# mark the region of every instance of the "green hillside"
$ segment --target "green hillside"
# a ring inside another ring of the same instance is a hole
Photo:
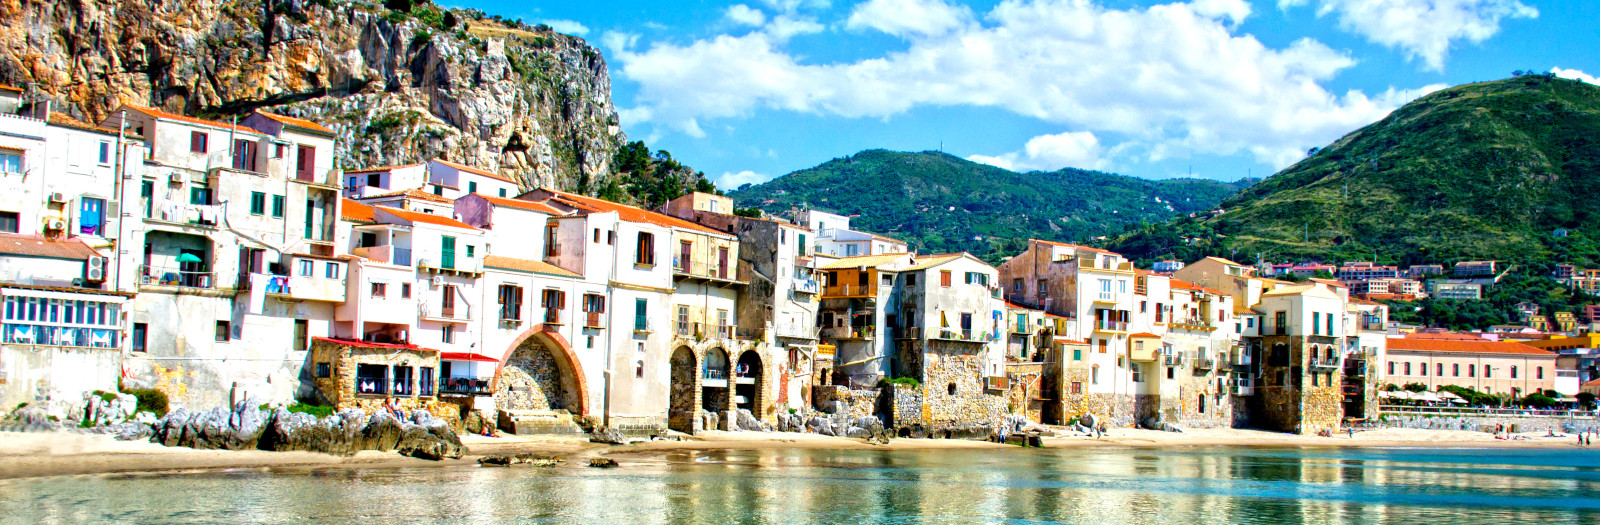
[[[785,215],[795,207],[859,216],[851,224],[856,228],[905,240],[921,252],[967,251],[994,260],[1020,251],[1027,237],[1074,242],[1119,232],[1131,225],[1163,221],[1177,215],[1210,210],[1244,184],[1189,179],[1156,181],[1093,171],[1066,169],[1054,172],[1017,173],[938,152],[914,153],[870,150],[789,174],[760,185],[745,187],[729,193],[742,206],[757,206],[770,213]]]
[[[1346,136],[1288,168],[1222,202],[1225,214],[1202,220],[1178,220],[1142,228],[1109,242],[1106,247],[1146,260],[1170,256],[1191,260],[1202,255],[1217,254],[1252,260],[1257,252],[1272,260],[1319,259],[1329,261],[1372,258],[1395,263],[1449,262],[1480,258],[1510,260],[1540,269],[1560,260],[1590,265],[1600,262],[1600,200],[1594,198],[1600,179],[1600,87],[1539,74],[1454,87],[1427,95],[1394,111],[1389,117]]]

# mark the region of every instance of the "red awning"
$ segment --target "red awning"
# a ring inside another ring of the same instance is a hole
[[[484,355],[464,352],[441,352],[440,356],[441,360],[456,361],[488,362],[499,363],[498,359]]]

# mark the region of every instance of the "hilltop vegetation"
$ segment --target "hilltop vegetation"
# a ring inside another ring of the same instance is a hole
[[[1082,242],[1091,238],[1123,231],[1124,227],[1212,209],[1224,197],[1237,191],[1242,184],[1186,179],[1156,181],[1106,173],[1068,168],[1053,172],[1017,173],[938,152],[915,153],[869,150],[729,193],[742,206],[756,206],[770,213],[785,215],[793,208],[809,208],[849,215],[860,215],[851,222],[854,228],[906,240],[919,252],[968,251],[994,262],[1022,250],[1027,238]]]
[[[1423,97],[1311,154],[1306,159],[1223,201],[1224,214],[1213,218],[1181,219],[1140,228],[1105,245],[1146,261],[1172,255],[1189,261],[1204,255],[1233,256],[1253,260],[1258,253],[1271,260],[1377,260],[1399,264],[1444,263],[1468,259],[1499,259],[1540,273],[1559,261],[1591,266],[1600,263],[1600,202],[1590,196],[1600,180],[1600,87],[1538,74],[1450,88]]]

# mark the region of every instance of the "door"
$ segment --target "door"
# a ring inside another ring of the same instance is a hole
[[[314,180],[314,168],[315,148],[311,146],[303,146],[298,146],[296,164],[296,176],[298,180],[310,182]]]
[[[685,241],[680,243],[680,253],[675,265],[680,273],[690,273],[691,263],[692,243]]]
[[[142,181],[141,186],[140,195],[145,218],[151,218],[153,211],[153,191],[154,185],[153,181]]]
[[[718,277],[723,279],[727,278],[729,251],[727,247],[719,247],[718,266]]]
[[[103,210],[104,199],[81,198],[79,219],[80,233],[90,235],[102,235],[102,228],[104,221],[104,214]]]
[[[440,268],[449,269],[454,269],[456,238],[449,236],[441,236],[441,255]]]
[[[440,311],[441,317],[450,318],[454,318],[455,302],[455,286],[451,285],[446,285],[441,287],[441,307]]]

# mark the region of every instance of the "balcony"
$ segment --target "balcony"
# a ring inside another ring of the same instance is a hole
[[[1340,359],[1336,356],[1327,356],[1325,357],[1310,359],[1310,364],[1313,368],[1322,369],[1337,369],[1341,367]]]
[[[1193,367],[1197,370],[1205,370],[1209,371],[1215,367],[1216,361],[1208,355],[1201,355],[1192,360]]]
[[[261,283],[262,291],[270,296],[296,301],[315,301],[341,303],[346,301],[347,290],[345,272],[340,271],[341,277],[335,278],[312,276],[291,277],[283,275],[257,274],[248,274],[241,277],[242,282],[240,287],[255,290],[257,281]]]
[[[604,316],[603,312],[585,312],[585,319],[583,327],[586,329],[604,329]]]
[[[141,265],[139,269],[141,277],[140,284],[142,290],[152,289],[159,292],[162,287],[179,288],[210,289],[217,289],[218,283],[214,272],[186,270],[176,266],[168,267],[151,266]]]
[[[1346,358],[1344,366],[1344,375],[1351,377],[1364,377],[1366,374],[1366,360],[1357,358]]]
[[[1114,303],[1118,302],[1117,294],[1110,292],[1106,292],[1102,291],[1097,293],[1093,298],[1093,302],[1102,303]]]
[[[724,388],[728,386],[728,372],[726,367],[712,367],[708,366],[703,369],[701,382],[703,387],[709,387]]]
[[[1376,320],[1370,320],[1364,319],[1359,324],[1359,329],[1363,331],[1377,331],[1382,332],[1387,331],[1387,326],[1383,322]]]
[[[1120,321],[1105,321],[1097,321],[1094,325],[1094,331],[1103,332],[1120,333],[1124,333],[1128,331],[1129,323]]]
[[[1185,317],[1183,318],[1174,318],[1170,324],[1175,328],[1180,328],[1194,330],[1213,331],[1217,328],[1213,326],[1205,319],[1197,317]]]
[[[750,272],[747,264],[734,261],[727,265],[712,264],[699,261],[683,261],[680,255],[673,260],[673,276],[675,281],[690,280],[700,280],[721,285],[744,285],[750,282]]]
[[[930,334],[927,339],[956,342],[985,343],[991,340],[991,334],[975,332],[970,329],[960,329],[944,328],[938,331],[936,335]]]
[[[546,308],[543,318],[543,323],[547,325],[553,325],[557,326],[566,324],[564,320],[563,310],[559,308]]]
[[[1162,360],[1164,366],[1175,367],[1182,367],[1185,361],[1185,356],[1179,352],[1174,354],[1164,354]]]
[[[443,395],[491,395],[490,385],[490,381],[486,379],[455,377],[444,379],[439,386],[439,393]]]
[[[1250,367],[1253,363],[1250,352],[1243,349],[1239,349],[1233,353],[1231,364],[1236,367]]]
[[[844,284],[824,287],[822,294],[824,298],[850,298],[854,297],[875,298],[878,294],[878,287],[874,284],[863,285],[851,284]]]
[[[396,248],[391,245],[381,246],[359,247],[352,250],[352,254],[374,262],[404,266],[412,266],[411,249]]]
[[[1076,259],[1078,268],[1081,269],[1131,273],[1134,271],[1131,263],[1127,262],[1115,263],[1108,263],[1098,260],[1098,258],[1083,258],[1081,257]]]
[[[875,339],[875,326],[850,326],[830,327],[822,328],[820,332],[820,337],[824,339],[835,340],[871,340]]]
[[[814,340],[818,338],[818,328],[813,324],[796,322],[794,323],[778,323],[774,328],[775,335],[779,337]]]
[[[792,289],[795,293],[815,295],[821,293],[821,287],[818,281],[811,279],[796,279],[792,281]]]
[[[454,307],[442,307],[424,302],[418,302],[419,317],[425,321],[430,321],[450,323],[466,323],[471,321],[470,309],[458,306]]]

